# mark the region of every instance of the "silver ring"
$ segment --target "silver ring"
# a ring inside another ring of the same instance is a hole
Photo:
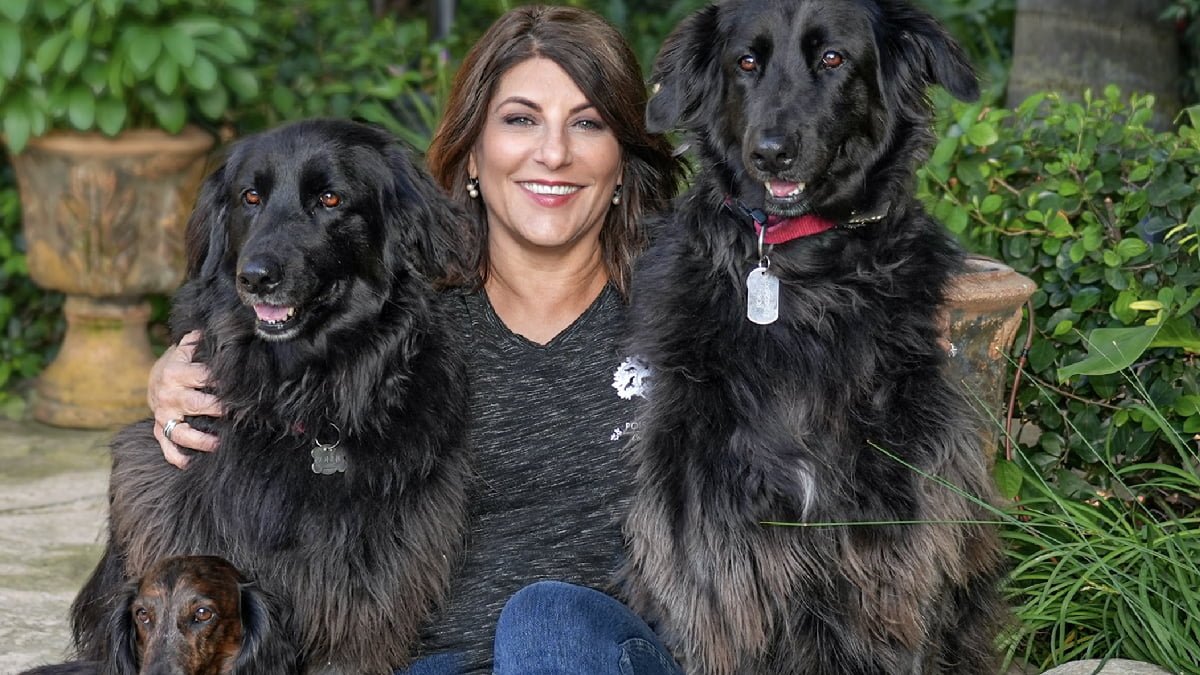
[[[163,426],[163,436],[169,441],[173,442],[171,436],[175,428],[181,421],[176,419],[170,419]]]

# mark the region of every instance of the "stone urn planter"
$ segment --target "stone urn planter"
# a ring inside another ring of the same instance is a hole
[[[32,413],[37,420],[56,426],[109,429],[147,416],[146,382],[154,358],[146,331],[150,310],[146,294],[172,292],[184,275],[184,229],[215,138],[195,127],[174,136],[155,130],[131,130],[112,138],[97,134],[55,132],[31,139],[24,151],[11,157],[18,183],[30,276],[37,285],[64,293],[67,328],[60,352],[37,380]]]
[[[1034,282],[998,261],[984,258],[969,258],[966,272],[956,277],[947,297],[948,338],[950,342],[951,363],[956,376],[963,381],[971,403],[984,418],[983,446],[991,459],[999,446],[1007,407],[1006,393],[1013,359],[1010,355],[1015,337],[1022,322],[1022,307],[1036,289]]]

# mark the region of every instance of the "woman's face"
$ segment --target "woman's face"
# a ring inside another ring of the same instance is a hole
[[[560,66],[548,59],[534,57],[515,66],[503,75],[487,110],[483,131],[469,157],[468,174],[478,178],[488,217],[489,242],[493,249],[498,245],[545,251],[563,251],[581,246],[599,248],[599,234],[621,173],[621,149],[615,136],[594,107]]]

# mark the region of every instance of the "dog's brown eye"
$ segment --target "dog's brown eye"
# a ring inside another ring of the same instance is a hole
[[[243,199],[246,204],[253,205],[257,205],[261,202],[261,198],[257,191],[251,189],[245,191],[243,194]]]
[[[139,623],[145,625],[149,625],[152,623],[152,619],[149,613],[145,608],[139,607],[134,612],[135,620]]]
[[[738,61],[738,67],[744,72],[755,72],[759,66],[757,58],[751,54],[745,54]]]
[[[333,192],[326,192],[320,195],[320,203],[327,208],[334,208],[341,204],[341,197]]]
[[[194,621],[200,623],[206,622],[212,619],[214,614],[210,608],[205,607],[196,608],[194,615]]]
[[[822,57],[822,66],[826,68],[836,68],[842,65],[844,61],[844,57],[838,52],[830,50],[825,52]]]

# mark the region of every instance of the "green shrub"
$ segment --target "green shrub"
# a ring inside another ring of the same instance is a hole
[[[1019,391],[1016,414],[1021,423],[1019,435],[1030,465],[1068,497],[1112,493],[1114,469],[1153,461],[1179,465],[1181,459],[1170,441],[1173,434],[1187,440],[1194,452],[1200,433],[1200,333],[1197,329],[1197,308],[1200,304],[1200,136],[1200,109],[1192,109],[1177,132],[1156,134],[1146,127],[1153,100],[1137,97],[1126,103],[1112,87],[1103,96],[1072,104],[1047,95],[1034,95],[1014,111],[952,104],[948,131],[920,175],[920,192],[929,209],[976,251],[1000,259],[1034,281],[1034,341],[1028,356],[1027,385]],[[1020,481],[1001,480],[1010,496],[1017,494]],[[1150,407],[1160,410],[1166,428],[1156,423]],[[1000,477],[1018,475],[1001,463]]]
[[[257,54],[255,73],[263,84],[263,94],[254,105],[237,111],[238,130],[246,133],[295,119],[318,116],[350,117],[384,126],[420,149],[425,148],[441,110],[442,95],[449,83],[449,46],[429,43],[424,18],[404,18],[388,13],[374,14],[369,3],[362,0],[286,0],[259,5],[255,21],[271,29],[262,31],[254,43]]]
[[[20,152],[29,138],[54,129],[98,130],[111,135],[131,127],[154,127],[177,133],[188,121],[222,122],[232,106],[258,97],[258,81],[246,63],[253,56],[249,44],[260,26],[249,18],[255,13],[255,0],[7,0],[0,2],[0,117],[10,152]]]
[[[0,157],[0,409],[5,414],[20,415],[23,398],[15,391],[21,382],[38,374],[49,360],[53,348],[60,342],[64,326],[61,312],[62,294],[41,290],[29,279],[26,267],[18,196],[11,167]]]

